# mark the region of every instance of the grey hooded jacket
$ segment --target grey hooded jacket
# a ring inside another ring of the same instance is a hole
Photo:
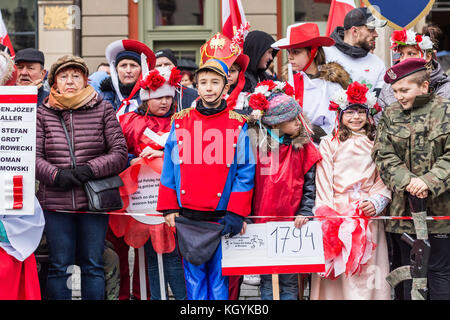
[[[432,65],[431,80],[431,89],[435,94],[450,100],[450,78],[444,71],[439,63],[435,60],[431,60]],[[394,96],[394,93],[392,89],[390,84],[385,84],[382,89],[378,98],[378,103],[383,110],[388,106],[397,101]]]

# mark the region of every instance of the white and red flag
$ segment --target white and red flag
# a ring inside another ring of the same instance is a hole
[[[8,48],[10,52],[11,58],[12,56],[13,60],[15,55],[13,47],[8,34],[7,31],[6,27],[3,21],[2,15],[0,9],[0,44],[2,44]]]
[[[234,35],[242,26],[246,26],[247,22],[241,1],[242,0],[222,0],[222,34],[231,39],[232,39]]]
[[[344,19],[346,14],[350,11],[355,8],[355,0],[332,0],[329,13],[327,25],[326,30],[326,36],[329,36],[334,30],[338,26],[343,26]]]

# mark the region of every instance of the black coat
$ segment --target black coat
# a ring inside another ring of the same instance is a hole
[[[258,82],[274,78],[266,72],[268,66],[264,69],[258,69],[258,65],[260,60],[266,51],[271,48],[271,46],[275,41],[270,35],[265,32],[256,30],[249,33],[246,38],[244,42],[243,50],[244,54],[249,55],[250,61],[245,74],[246,82],[244,87],[243,92],[253,92]],[[274,49],[272,55],[274,59],[279,50]]]

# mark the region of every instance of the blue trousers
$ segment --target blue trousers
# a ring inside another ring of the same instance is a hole
[[[109,219],[109,215],[97,214],[48,212],[44,211],[45,218],[46,222],[45,227],[45,232],[48,245],[50,263],[48,272],[47,291],[48,299],[69,300],[72,298],[72,294],[70,277],[71,275],[69,267],[73,265],[79,265],[81,272],[81,298],[91,300],[104,300],[105,282],[103,256],[106,233]]]
[[[184,277],[183,267],[181,259],[178,253],[178,248],[176,246],[174,252],[166,253],[162,255],[163,259],[164,275],[166,291],[167,293],[167,283],[169,283],[173,294],[176,300],[186,300],[186,287]],[[147,259],[149,284],[151,296],[151,300],[161,300],[161,295],[159,274],[157,254],[154,249],[150,238],[144,247]]]
[[[279,274],[280,300],[298,300],[298,274]],[[261,275],[260,292],[261,290],[261,300],[273,300],[272,275]]]
[[[188,300],[228,300],[229,296],[228,281],[228,277],[222,275],[221,260],[223,256],[220,243],[212,258],[207,262],[198,266],[192,264],[185,260],[183,260],[184,265],[186,285]]]

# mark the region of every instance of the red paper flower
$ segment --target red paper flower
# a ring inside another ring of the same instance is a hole
[[[276,84],[271,80],[266,80],[261,82],[255,87],[264,86],[264,85],[268,86],[268,90],[271,91],[276,87]]]
[[[405,43],[407,39],[407,37],[406,30],[404,29],[402,30],[396,30],[392,33],[391,38],[392,41],[394,42],[398,42]]]
[[[352,82],[348,87],[346,93],[347,93],[348,101],[351,104],[366,104],[367,102],[366,94],[368,91],[368,87],[365,85],[358,82]]]
[[[417,44],[421,42],[422,42],[423,39],[422,36],[423,35],[417,34],[415,38],[415,40]]]
[[[382,111],[382,110],[381,106],[377,103],[373,106],[373,109],[375,109],[377,113]]]
[[[153,91],[154,91],[161,87],[165,82],[165,78],[161,76],[157,70],[152,70],[147,76],[140,84],[141,88],[148,88]]]
[[[249,106],[254,110],[260,110],[265,111],[268,109],[269,105],[269,103],[265,96],[261,93],[258,93],[251,95],[249,101]]]
[[[336,103],[332,101],[330,101],[329,110],[332,111],[338,111],[338,110],[340,106]]]
[[[291,96],[295,95],[294,94],[294,89],[290,84],[286,82],[284,89],[285,94]]]
[[[182,77],[181,73],[177,68],[173,68],[171,71],[171,73],[169,79],[169,84],[172,86],[177,86],[181,81]]]

